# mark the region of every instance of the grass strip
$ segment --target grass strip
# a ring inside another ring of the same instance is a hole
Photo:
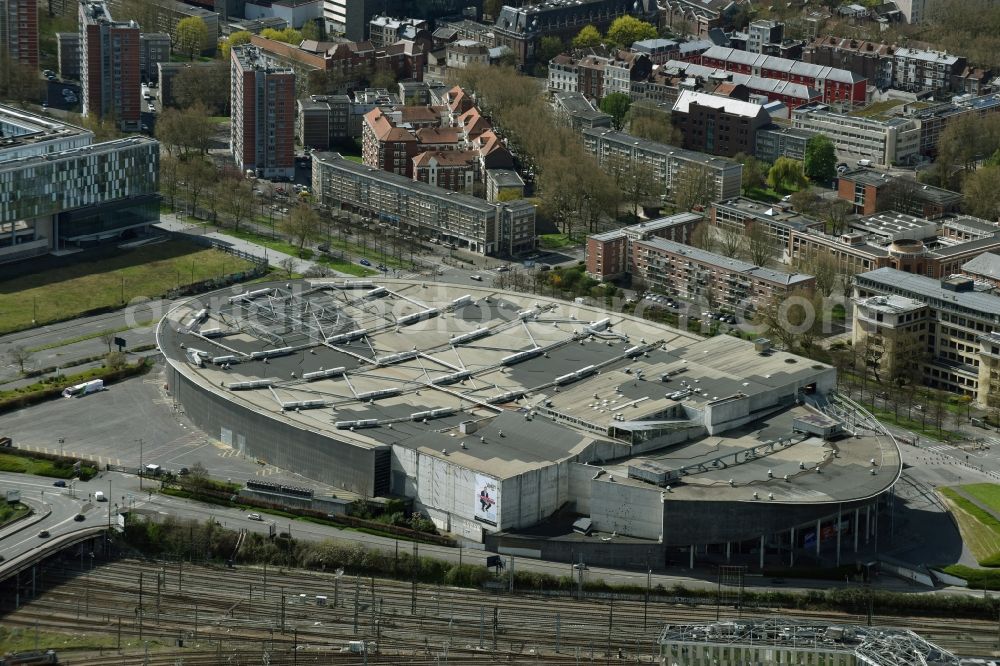
[[[149,326],[157,322],[155,320],[146,320],[135,324],[134,326],[124,326],[95,332],[74,337],[35,347],[29,348],[28,351],[32,353],[56,348],[101,337],[106,333],[116,333],[125,332],[137,328]]]

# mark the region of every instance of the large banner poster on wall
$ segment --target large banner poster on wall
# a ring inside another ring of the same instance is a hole
[[[476,486],[475,510],[474,515],[476,520],[495,527],[498,525],[497,515],[500,498],[499,484],[495,479],[477,474],[475,476]]]

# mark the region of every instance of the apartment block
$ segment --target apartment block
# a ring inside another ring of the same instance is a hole
[[[466,69],[473,66],[485,66],[489,64],[490,58],[489,48],[483,43],[473,40],[463,40],[449,43],[446,48],[446,66],[451,69]]]
[[[757,130],[771,123],[771,118],[761,105],[724,96],[686,90],[681,92],[672,110],[673,124],[678,127],[683,137],[683,148],[715,155],[732,157],[739,153],[750,154],[754,152]]]
[[[299,143],[304,147],[327,151],[331,146],[352,136],[350,118],[353,104],[349,95],[328,95],[326,96],[312,96],[297,101],[298,121],[297,126]]]
[[[159,217],[158,173],[159,143],[143,136],[94,144],[92,132],[11,107],[0,106],[0,130],[5,138],[0,150],[0,263],[22,260],[74,246],[86,246],[120,239],[123,235],[156,222]]]
[[[816,37],[803,50],[802,60],[811,64],[823,66],[841,67],[864,77],[873,85],[880,89],[892,87],[894,70],[894,47],[883,43],[829,36]]]
[[[749,53],[730,48],[716,46],[707,50],[698,57],[698,61],[701,65],[724,69],[732,72],[800,83],[820,91],[824,102],[829,103],[863,104],[866,100],[867,92],[867,82],[865,78],[847,70],[832,67],[816,65],[794,60],[772,56]]]
[[[424,238],[436,238],[472,252],[491,256],[510,257],[532,250],[535,246],[535,206],[524,200],[493,203],[457,192],[447,190],[397,174],[380,171],[343,158],[340,154],[315,152],[313,156],[312,191],[322,205],[358,212],[392,225],[401,231]]]
[[[777,21],[765,19],[760,19],[751,21],[747,29],[747,51],[753,53],[762,54],[766,52],[766,47],[775,44],[782,44],[784,33],[784,24]]]
[[[588,275],[599,280],[608,280],[633,272],[632,260],[633,256],[632,245],[638,241],[659,238],[673,241],[684,244],[688,244],[697,225],[703,221],[704,215],[697,213],[680,213],[669,216],[606,232],[588,236],[585,251],[585,262]]]
[[[81,0],[79,8],[79,25],[80,31],[82,107],[83,115],[91,115],[101,118],[111,117],[126,131],[138,131],[140,126],[141,101],[140,52],[140,33],[138,24],[133,21],[114,21],[104,0]]]
[[[660,3],[667,27],[673,28],[676,22],[678,27],[704,37],[714,28],[725,28],[731,25],[734,16],[741,2],[730,0],[664,0]]]
[[[772,163],[779,157],[786,157],[800,161],[804,160],[805,150],[808,141],[820,133],[812,130],[790,128],[771,124],[759,129],[756,134],[755,143],[753,154],[759,159]]]
[[[746,237],[753,225],[763,229],[770,239],[775,249],[775,258],[781,261],[786,261],[790,239],[795,232],[804,232],[809,229],[821,229],[823,225],[822,221],[794,212],[789,205],[764,203],[740,196],[712,203],[708,209],[708,223],[722,234],[733,234]]]
[[[11,61],[37,69],[39,65],[38,36],[38,11],[37,0],[0,0],[0,48],[6,51]]]
[[[384,48],[402,39],[414,39],[419,31],[427,31],[428,23],[425,19],[407,18],[394,18],[387,16],[375,16],[369,22],[369,32],[368,39],[375,48]]]
[[[775,299],[783,299],[797,291],[811,292],[815,287],[815,278],[809,275],[776,271],[665,239],[653,238],[632,243],[634,274],[656,291],[707,304],[711,307],[724,306],[738,311],[757,310]]]
[[[859,159],[866,159],[877,165],[885,166],[911,163],[919,157],[921,136],[920,124],[912,118],[897,117],[885,119],[837,113],[824,104],[809,104],[792,111],[792,127],[822,133],[832,140],[839,154]]]
[[[497,202],[501,200],[508,200],[520,199],[524,197],[525,183],[519,174],[511,169],[488,169],[485,174],[486,192],[486,200],[492,202]]]
[[[153,91],[161,105],[165,107],[178,106],[173,85],[175,78],[186,70],[194,68],[209,68],[214,66],[212,62],[202,62],[197,60],[192,62],[160,62],[156,64],[156,69],[152,80],[158,84]]]
[[[443,150],[441,151],[425,151],[412,159],[413,179],[450,190],[473,195],[474,184],[480,179],[478,173],[479,169],[478,152],[471,150]]]
[[[623,132],[599,128],[583,129],[582,134],[585,147],[596,156],[600,165],[606,169],[609,161],[620,159],[629,164],[645,164],[653,169],[665,192],[669,195],[685,172],[691,170],[703,170],[710,181],[711,196],[715,201],[738,196],[741,190],[742,174],[742,164],[726,158],[713,156],[668,145],[639,139]]]
[[[657,24],[659,9],[655,0],[550,0],[540,4],[520,6],[504,5],[499,13],[491,30],[494,35],[495,46],[508,46],[522,65],[532,65],[536,60],[536,53],[542,38],[550,36],[568,40],[575,36],[585,25],[594,25],[598,30],[605,31],[616,18],[628,15]]]
[[[841,174],[838,179],[838,198],[850,202],[857,214],[868,215],[887,208],[893,208],[901,212],[930,219],[937,219],[949,214],[954,214],[960,211],[963,200],[962,194],[940,188],[923,184],[904,177],[891,177],[886,173],[881,173],[870,169],[860,168]]]
[[[982,408],[1000,409],[1000,337],[994,332],[1000,329],[1000,297],[977,289],[971,277],[953,276],[937,279],[887,268],[883,268],[855,276],[854,294],[856,306],[854,316],[855,345],[865,344],[865,338],[871,336],[899,338],[906,332],[911,342],[902,348],[912,355],[912,334],[926,346],[920,347],[923,384],[969,396]],[[911,330],[900,331],[900,326],[911,325]],[[882,346],[889,354],[893,352],[892,346]],[[894,305],[904,306],[894,312]],[[900,297],[909,301],[896,301]]]
[[[238,46],[231,49],[231,145],[234,158],[240,169],[253,172],[265,178],[294,176],[295,89],[295,74],[291,69],[275,66],[254,46]]]
[[[896,49],[894,55],[892,88],[916,92],[926,90],[941,92],[951,91],[954,79],[963,72],[967,64],[965,58],[948,53],[900,47]]]
[[[171,42],[170,35],[165,33],[140,33],[140,75],[142,81],[156,81],[158,76],[158,70],[157,66],[159,63],[170,62],[171,50]]]
[[[81,64],[81,34],[77,32],[61,32],[56,34],[57,55],[60,78],[76,81],[80,80]]]

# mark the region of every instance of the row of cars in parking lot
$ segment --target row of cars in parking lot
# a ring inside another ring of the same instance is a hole
[[[643,300],[656,305],[680,312],[685,312],[695,318],[700,318],[708,322],[713,321],[730,325],[734,325],[738,323],[736,316],[732,313],[719,311],[718,312],[708,311],[703,311],[699,313],[691,310],[691,304],[677,300],[670,296],[651,293],[643,294]]]

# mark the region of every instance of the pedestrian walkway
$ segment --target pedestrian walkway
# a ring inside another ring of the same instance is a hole
[[[292,263],[292,272],[303,274],[322,265],[309,260],[302,259],[270,248],[217,231],[211,231],[202,225],[178,219],[174,213],[161,213],[160,222],[154,226],[162,230],[179,234],[207,238],[245,253],[257,256],[264,257],[270,266],[284,269],[286,261],[290,259]],[[338,277],[353,277],[348,274],[324,267]]]

